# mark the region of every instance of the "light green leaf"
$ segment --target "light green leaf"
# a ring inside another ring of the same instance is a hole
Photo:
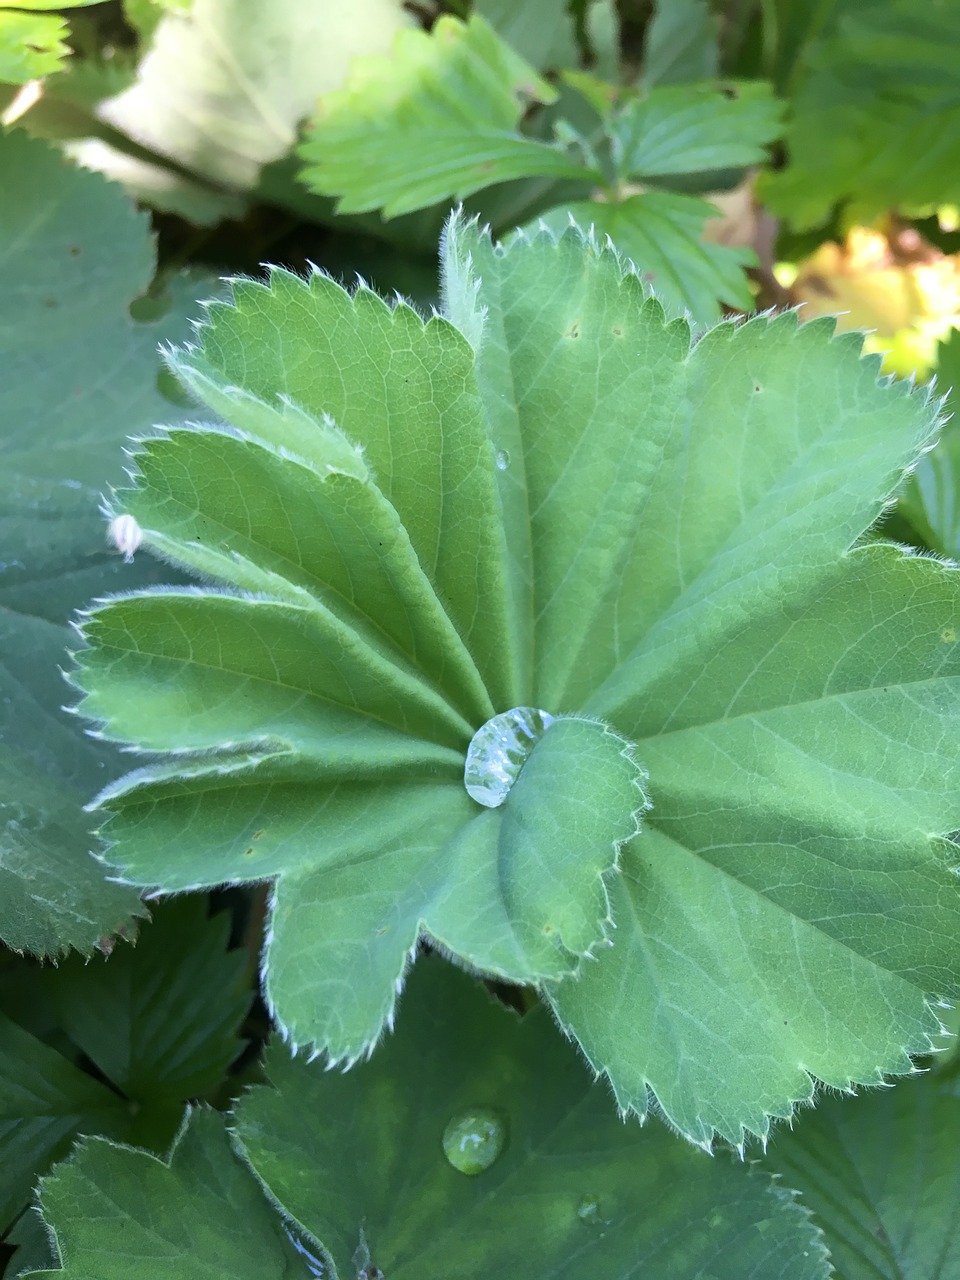
[[[906,1069],[939,1026],[926,999],[957,993],[960,898],[944,833],[960,828],[960,770],[954,744],[960,719],[960,595],[953,570],[882,545],[851,551],[937,431],[937,402],[878,379],[879,360],[861,359],[859,339],[789,315],[718,326],[695,344],[618,258],[575,229],[500,246],[455,218],[443,243],[445,319],[422,323],[359,292],[353,303],[322,279],[244,287],[178,363],[189,383],[238,428],[227,449],[223,427],[169,435],[126,503],[142,503],[144,542],[230,589],[129,597],[93,613],[77,680],[107,732],[164,757],[103,793],[111,858],[131,881],[173,892],[193,884],[279,877],[265,981],[290,1035],[348,1059],[368,1047],[393,1008],[392,989],[420,927],[472,966],[517,980],[546,982],[559,1017],[627,1107],[644,1112],[650,1091],[677,1129],[706,1144],[715,1129],[738,1144],[811,1093],[813,1075],[839,1086]],[[346,563],[364,563],[335,487],[372,487],[404,527],[426,585],[408,590],[365,570],[349,596],[338,561],[310,562],[316,526],[329,518]],[[502,807],[479,814],[460,786],[469,740],[486,718],[470,681],[471,663],[496,714],[525,709],[563,718],[524,748],[527,762]],[[601,726],[608,723],[649,769],[653,813],[607,882],[616,930],[591,964],[577,965],[591,923],[600,942],[597,887],[638,795],[623,751]],[[409,614],[426,633],[440,626],[434,596],[464,649],[440,670],[386,620]],[[279,463],[317,476],[285,509],[292,533],[274,529]],[[235,487],[258,448],[279,455],[271,484]],[[581,778],[562,761],[572,732],[590,768]],[[554,951],[532,947],[536,929],[564,920]],[[189,453],[195,434],[210,435],[211,451]]]
[[[711,86],[665,86],[633,98],[612,118],[613,159],[621,179],[692,173],[742,167],[760,162],[765,156],[764,148],[779,134],[782,109],[766,84],[760,83],[731,84],[721,92]]]
[[[825,1099],[791,1131],[778,1131],[764,1164],[782,1177],[783,1185],[796,1188],[824,1233],[839,1280],[947,1280],[960,1272],[960,1183],[957,1176],[956,1135],[960,1126],[960,1105],[955,1082],[945,1083],[935,1076],[900,1084],[893,1091],[873,1092],[855,1100]]]
[[[960,64],[954,53],[960,42],[960,8],[950,0],[941,0],[919,7],[907,0],[839,0],[826,33],[806,59],[792,99],[792,115],[786,136],[789,163],[781,173],[767,176],[763,186],[764,197],[776,211],[800,229],[823,223],[836,203],[850,203],[849,219],[871,220],[893,208],[911,210],[960,201]]]
[[[126,1133],[129,1117],[125,1100],[0,1012],[0,1133],[0,1168],[4,1169],[0,1185],[0,1233],[6,1229],[28,1202],[38,1175],[46,1171],[52,1162],[66,1155],[77,1133],[95,1131],[119,1136]]]
[[[161,393],[157,342],[184,334],[195,284],[175,279],[158,299],[159,321],[134,321],[128,307],[150,285],[154,264],[146,217],[135,211],[118,189],[63,162],[56,152],[16,131],[0,137],[0,160],[8,190],[0,215],[0,243],[4,248],[4,286],[0,308],[0,416],[5,425],[0,446],[0,540],[5,549],[0,571],[0,937],[13,948],[55,954],[73,946],[88,953],[100,938],[119,930],[138,909],[137,895],[108,881],[88,852],[91,842],[81,806],[116,770],[115,755],[82,735],[78,724],[61,713],[64,690],[59,674],[69,640],[65,624],[76,605],[113,587],[155,580],[157,569],[141,563],[131,568],[107,544],[98,510],[102,485],[122,475],[121,443],[130,430],[142,430],[158,418],[183,415]]]
[[[43,11],[87,7],[99,0],[17,0],[0,0],[0,83],[23,84],[59,71],[71,51],[64,39],[70,34],[67,22],[61,16],[41,16]]]
[[[300,155],[308,163],[300,178],[319,194],[338,197],[339,212],[359,212],[381,208],[387,217],[425,207],[451,196],[461,198],[495,183],[532,176],[591,180],[597,177],[558,146],[520,135],[517,127],[526,102],[552,103],[557,93],[477,15],[465,24],[450,16],[441,16],[429,35],[421,31],[401,32],[390,57],[372,56],[356,61],[344,90],[324,96]]]
[[[134,85],[101,107],[101,118],[147,149],[228,188],[246,190],[255,186],[263,166],[286,155],[295,143],[300,123],[309,115],[319,94],[340,87],[354,54],[388,48],[396,32],[413,21],[398,0],[351,0],[350,5],[320,3],[304,6],[301,0],[273,0],[266,6],[258,0],[195,0],[186,8],[169,5],[153,33]]]
[[[87,1139],[41,1185],[40,1206],[55,1235],[63,1269],[29,1273],[50,1280],[129,1280],[133,1276],[194,1280],[228,1276],[233,1280],[297,1280],[305,1274],[303,1261],[248,1170],[234,1154],[220,1117],[211,1111],[189,1111],[166,1164],[145,1152],[117,1146],[103,1139]]]
[[[706,0],[657,0],[652,17],[645,33],[642,66],[642,82],[646,87],[677,83],[687,84],[712,80],[718,73],[719,56],[715,18]]]
[[[0,83],[22,84],[56,72],[71,52],[64,38],[69,34],[68,23],[61,17],[26,12],[8,11],[0,8]]]
[[[399,1030],[373,1062],[345,1076],[320,1071],[274,1047],[266,1067],[275,1088],[255,1088],[239,1103],[235,1129],[243,1149],[272,1197],[333,1261],[322,1274],[352,1280],[361,1262],[391,1280],[420,1280],[427,1276],[518,1276],[572,1280],[633,1274],[723,1280],[762,1274],[764,1280],[820,1280],[830,1274],[821,1242],[798,1203],[756,1170],[720,1155],[712,1161],[675,1140],[662,1126],[623,1126],[612,1113],[604,1091],[588,1081],[573,1051],[560,1041],[541,1009],[520,1020],[438,959],[426,959],[412,981]],[[480,1118],[504,1137],[475,1161],[488,1166],[473,1177],[460,1172],[466,1154],[455,1149],[450,1163],[443,1145],[467,1131],[469,1118]]]
[[[596,200],[576,202],[559,207],[537,220],[560,234],[571,220],[610,239],[651,286],[670,318],[687,314],[697,326],[706,327],[719,321],[722,302],[741,311],[751,311],[755,304],[742,268],[756,261],[752,250],[714,244],[702,238],[705,222],[719,214],[714,205],[699,198],[660,191],[649,191],[617,201]]]
[[[839,1088],[910,1068],[906,1052],[924,1052],[938,1024],[922,997],[955,989],[957,905],[952,848],[932,834],[952,825],[960,803],[954,720],[958,712],[960,612],[952,571],[882,546],[850,556],[806,595],[782,600],[780,617],[740,593],[741,622],[703,626],[691,600],[683,624],[697,635],[697,660],[670,655],[669,694],[655,674],[670,625],[645,641],[647,678],[638,673],[629,709],[606,709],[616,724],[637,724],[638,750],[651,771],[656,827],[625,851],[623,880],[613,891],[614,946],[575,983],[555,989],[555,1006],[596,1067],[608,1071],[622,1107],[644,1112],[648,1087],[677,1127],[706,1143],[714,1129],[740,1144],[739,1126],[763,1134],[766,1113],[784,1114],[786,1100],[811,1097],[813,1076]],[[722,591],[714,592],[711,606],[722,616]],[[603,692],[587,705],[603,706]]]
[[[617,290],[609,257],[592,258],[589,276],[572,232],[556,250],[543,239],[496,253],[480,236],[457,229],[447,240],[448,309],[467,331],[487,307],[479,379],[496,411],[493,439],[525,462],[525,487],[547,548],[563,547],[555,570],[533,542],[539,591],[536,705],[582,705],[639,741],[655,806],[644,835],[625,850],[624,875],[613,887],[614,946],[555,992],[556,1007],[598,1069],[609,1067],[622,1105],[643,1111],[648,1083],[673,1124],[704,1142],[715,1127],[735,1141],[811,1091],[806,1068],[836,1085],[909,1066],[902,1049],[923,1050],[936,1023],[923,994],[955,989],[958,897],[945,846],[929,834],[957,828],[960,778],[950,736],[957,711],[957,586],[949,570],[886,550],[842,558],[935,428],[935,406],[897,386],[876,386],[877,361],[857,361],[858,341],[790,317],[717,328],[690,351],[682,327],[666,326],[629,276]],[[617,470],[601,480],[596,438],[608,443],[610,460],[635,458],[632,502]],[[497,402],[505,386],[522,412],[511,420]],[[564,490],[575,443],[579,491]],[[609,389],[601,410],[589,402],[599,386]],[[508,536],[521,541],[522,512]]]

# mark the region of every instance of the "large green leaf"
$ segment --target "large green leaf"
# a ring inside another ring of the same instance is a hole
[[[960,1127],[960,1103],[955,1082],[932,1076],[902,1084],[892,1091],[872,1092],[858,1099],[825,1099],[791,1131],[778,1131],[766,1158],[765,1165],[780,1175],[784,1186],[796,1187],[825,1235],[838,1280],[949,1280],[960,1272],[960,1173],[955,1140]]]
[[[193,0],[189,7],[169,8],[155,28],[139,68],[136,83],[101,106],[100,117],[144,147],[228,188],[246,190],[255,186],[263,166],[286,155],[295,143],[300,122],[309,115],[319,94],[339,88],[355,54],[388,48],[395,33],[412,21],[397,0],[352,0],[348,6],[324,0],[305,6],[301,0],[273,0],[266,6],[258,0]]]
[[[406,213],[452,196],[461,198],[495,183],[530,176],[586,179],[599,178],[556,145],[520,135],[517,127],[526,101],[552,103],[557,93],[476,14],[465,24],[450,16],[441,17],[429,35],[418,30],[400,33],[391,57],[372,56],[356,62],[344,90],[324,96],[300,154],[307,164],[300,177],[317,193],[338,196],[338,211],[357,212],[381,208],[387,216]]]
[[[189,1111],[166,1164],[145,1152],[117,1146],[103,1139],[86,1139],[41,1185],[40,1206],[54,1234],[63,1268],[28,1273],[51,1280],[200,1280],[228,1276],[233,1280],[297,1280],[304,1275],[304,1262],[251,1175],[232,1150],[221,1119],[214,1111]]]
[[[155,265],[146,221],[110,183],[66,165],[50,148],[15,132],[0,136],[0,158],[6,193],[0,212],[0,239],[4,253],[4,285],[0,307],[0,419],[5,423],[0,448],[0,537],[5,550],[0,569],[0,936],[9,946],[53,954],[73,946],[86,951],[126,923],[139,906],[135,893],[107,881],[88,851],[91,842],[81,804],[116,771],[116,754],[82,735],[79,726],[60,712],[65,692],[58,672],[68,644],[67,622],[72,610],[92,595],[156,578],[156,569],[142,562],[128,567],[107,543],[98,509],[103,484],[122,475],[121,443],[128,432],[183,413],[163,395],[157,342],[183,335],[195,285],[174,280],[155,304],[160,320],[134,320],[129,305],[149,287]]]
[[[445,318],[423,323],[360,292],[352,301],[323,277],[240,286],[233,308],[214,308],[200,348],[176,357],[183,378],[236,428],[175,432],[143,447],[139,487],[117,499],[155,549],[230,589],[128,597],[92,614],[76,680],[104,731],[164,757],[104,793],[110,858],[131,881],[169,891],[226,880],[279,877],[266,966],[267,990],[288,1033],[348,1059],[373,1042],[418,929],[486,972],[545,984],[560,1021],[612,1083],[622,1108],[645,1112],[650,1091],[677,1129],[706,1144],[716,1129],[737,1144],[812,1093],[814,1076],[840,1087],[905,1069],[939,1026],[927,1000],[957,992],[960,900],[944,833],[960,827],[958,592],[954,570],[883,545],[851,550],[937,430],[936,402],[878,379],[879,363],[824,321],[799,327],[793,314],[718,327],[692,346],[686,324],[671,321],[619,258],[575,229],[500,246],[455,218],[444,243]],[[470,734],[513,707],[569,717],[545,729],[502,807],[479,813],[460,785]],[[637,794],[624,738],[649,770],[654,809],[610,876]],[[392,540],[355,518],[348,494],[407,530]],[[616,928],[590,965],[576,963],[605,933],[596,879],[604,878]]]
[[[332,1262],[321,1274],[346,1280],[359,1273],[401,1280],[437,1276],[477,1277],[522,1275],[537,1280],[646,1275],[700,1280],[762,1276],[764,1280],[811,1280],[830,1274],[820,1239],[796,1201],[755,1169],[720,1155],[712,1161],[677,1141],[661,1126],[623,1126],[612,1112],[603,1089],[590,1082],[541,1009],[521,1021],[463,976],[433,958],[420,965],[404,1001],[402,1026],[374,1062],[346,1076],[322,1072],[276,1047],[267,1056],[272,1088],[256,1088],[239,1103],[235,1132],[270,1195]]]
[[[136,946],[118,945],[109,957],[97,957],[87,965],[80,956],[70,956],[57,967],[20,967],[9,975],[0,998],[3,1049],[0,1053],[0,1167],[16,1175],[3,1180],[0,1228],[25,1205],[34,1180],[67,1151],[77,1133],[104,1135],[165,1150],[177,1129],[185,1100],[210,1095],[220,1086],[241,1045],[236,1033],[251,1001],[244,951],[227,951],[228,914],[206,919],[206,900],[194,898],[158,905],[156,922],[141,928]],[[100,1078],[89,1075],[79,1064],[93,1064]]]
[[[784,171],[767,179],[763,193],[774,209],[801,229],[824,221],[835,203],[850,202],[850,216],[871,219],[895,207],[913,209],[960,202],[960,64],[954,53],[960,43],[960,8],[951,0],[934,0],[920,7],[908,0],[837,0],[826,35],[815,46],[799,76],[786,137],[789,163]]]
[[[167,890],[279,875],[266,963],[266,992],[288,1034],[350,1060],[373,1044],[391,1013],[408,954],[424,930],[472,964],[523,982],[569,973],[608,930],[605,881],[646,800],[627,745],[597,723],[569,717],[546,729],[506,805],[483,812],[463,790],[464,754],[474,732],[498,710],[529,705],[528,639],[510,622],[512,583],[497,508],[497,465],[472,377],[473,352],[448,321],[424,322],[404,305],[392,310],[367,291],[352,298],[325,276],[305,282],[277,272],[270,287],[240,285],[232,308],[215,307],[201,346],[174,359],[183,379],[237,429],[190,428],[142,443],[138,490],[115,499],[163,556],[233,586],[231,593],[174,592],[116,601],[90,615],[77,683],[87,694],[82,709],[109,734],[151,752],[191,752],[188,764],[150,766],[102,798],[119,811],[107,832],[126,878]],[[276,314],[292,318],[301,352],[273,343]],[[246,364],[251,342],[264,354],[259,369]]]

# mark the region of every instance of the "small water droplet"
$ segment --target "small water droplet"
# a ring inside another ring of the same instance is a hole
[[[496,453],[495,460],[495,464],[498,470],[504,471],[508,468],[510,461],[510,456],[508,452],[504,450],[501,450]]]
[[[464,776],[464,784],[468,794],[478,803],[489,808],[499,807],[503,803],[533,748],[553,722],[555,717],[544,711],[529,707],[517,707],[491,718],[475,734],[468,748]]]
[[[469,1176],[475,1176],[485,1171],[495,1162],[505,1147],[507,1134],[505,1119],[495,1111],[483,1107],[461,1112],[451,1120],[444,1131],[442,1142],[445,1157],[454,1169]]]
[[[599,1225],[603,1221],[600,1215],[599,1203],[596,1197],[592,1195],[584,1195],[580,1201],[577,1210],[577,1215],[580,1220],[589,1225]]]
[[[121,514],[112,519],[108,527],[107,535],[110,542],[123,554],[126,563],[132,562],[135,552],[140,545],[143,537],[143,531],[134,517],[129,514]]]

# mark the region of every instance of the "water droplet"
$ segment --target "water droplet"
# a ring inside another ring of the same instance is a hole
[[[599,1202],[595,1196],[585,1194],[580,1201],[577,1210],[577,1215],[580,1220],[589,1225],[599,1225],[603,1221],[600,1216]]]
[[[510,461],[510,456],[508,452],[504,450],[501,450],[496,453],[495,460],[495,464],[498,470],[504,471],[508,468]]]
[[[124,556],[125,562],[130,563],[143,538],[143,531],[134,517],[129,514],[121,514],[112,519],[108,527],[107,535],[109,540]]]
[[[507,1134],[505,1119],[495,1111],[483,1107],[462,1112],[453,1118],[444,1131],[442,1142],[444,1153],[449,1163],[460,1172],[470,1176],[475,1176],[485,1171],[495,1162],[505,1147]]]
[[[517,707],[491,718],[475,734],[468,748],[464,776],[465,788],[473,800],[488,808],[498,807],[503,803],[533,748],[553,722],[554,716],[532,707]]]

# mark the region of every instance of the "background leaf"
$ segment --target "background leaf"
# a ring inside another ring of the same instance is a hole
[[[764,147],[778,136],[782,108],[763,83],[746,83],[726,86],[723,91],[697,86],[665,86],[629,100],[612,118],[611,130],[614,146],[614,161],[622,178],[649,177],[745,167],[764,159]]]
[[[343,91],[325,96],[299,154],[308,163],[299,176],[312,190],[338,198],[339,212],[356,212],[381,208],[387,217],[426,207],[450,196],[461,198],[500,181],[533,176],[591,180],[592,172],[555,145],[520,135],[517,126],[526,102],[552,103],[557,93],[477,15],[465,23],[443,15],[428,35],[417,30],[400,34],[390,57],[370,57],[357,62]]]
[[[71,50],[64,40],[70,30],[64,19],[56,15],[0,10],[0,82],[10,84],[23,84],[58,70]]]
[[[141,929],[136,946],[122,945],[86,965],[80,956],[70,956],[57,967],[20,969],[6,975],[0,1005],[5,1031],[0,1075],[9,1087],[0,1125],[0,1166],[8,1172],[0,1205],[2,1225],[24,1206],[36,1177],[66,1153],[77,1134],[99,1134],[165,1151],[178,1128],[185,1100],[213,1095],[242,1046],[236,1034],[251,1002],[243,950],[227,951],[230,916],[224,912],[208,919],[204,898],[186,898],[156,906],[156,920]]]
[[[559,12],[555,0],[533,0],[518,6],[510,0],[477,0],[471,11],[481,15],[518,56],[540,71],[576,66],[579,60],[574,18],[570,12]]]
[[[960,330],[954,328],[947,341],[938,344],[937,365],[937,390],[947,396],[944,411],[950,418],[937,445],[919,460],[900,500],[900,510],[930,548],[955,560],[960,558],[960,425],[956,420],[956,407],[960,401]]]
[[[713,79],[718,73],[718,52],[715,20],[706,0],[658,0],[645,33],[642,72],[642,82],[649,87],[659,84],[694,83]]]
[[[63,1280],[127,1280],[132,1275],[198,1280],[227,1274],[236,1280],[288,1280],[304,1275],[304,1263],[249,1172],[232,1151],[221,1118],[210,1110],[189,1111],[166,1164],[145,1152],[117,1146],[103,1139],[87,1139],[41,1185],[40,1204],[45,1218],[54,1231],[63,1268],[30,1274]]]
[[[907,210],[960,201],[960,70],[952,52],[960,41],[960,10],[949,0],[936,0],[919,11],[907,0],[837,0],[825,35],[818,41],[795,72],[796,89],[786,139],[789,163],[783,173],[767,176],[761,190],[773,209],[801,229],[823,223],[834,204],[850,202],[850,217],[866,221],[895,207]]]
[[[38,1209],[32,1209],[23,1214],[5,1238],[5,1244],[15,1247],[16,1251],[11,1262],[8,1262],[8,1273],[17,1278],[29,1272],[55,1267],[58,1260],[45,1223]]]
[[[945,1081],[935,1075],[899,1084],[894,1090],[872,1091],[857,1099],[821,1098],[815,1111],[805,1114],[792,1131],[778,1130],[763,1164],[781,1175],[784,1184],[797,1188],[824,1234],[839,1280],[948,1280],[960,1267],[960,1171],[957,1166],[955,1137],[960,1123],[960,1105],[955,1080]]]
[[[0,215],[0,241],[5,247],[5,286],[0,307],[0,414],[7,425],[1,444],[0,536],[7,551],[0,565],[0,799],[0,935],[9,946],[53,955],[71,947],[88,952],[100,937],[116,932],[139,909],[136,893],[111,883],[89,855],[89,825],[80,808],[114,771],[116,755],[82,735],[60,709],[65,693],[57,670],[67,651],[69,614],[89,596],[156,577],[156,568],[140,563],[130,569],[106,543],[98,498],[105,483],[121,475],[121,443],[130,431],[143,430],[158,418],[178,419],[184,410],[167,400],[156,344],[184,333],[198,281],[171,279],[158,294],[153,319],[136,320],[128,308],[150,285],[155,262],[146,222],[115,186],[66,164],[51,149],[18,131],[0,136],[0,160],[9,190]]]
[[[0,1013],[0,1074],[4,1084],[0,1099],[0,1169],[0,1231],[4,1231],[29,1200],[38,1175],[67,1153],[77,1133],[91,1129],[120,1137],[126,1130],[129,1118],[124,1099]]]
[[[388,47],[395,33],[411,21],[396,0],[354,0],[349,6],[321,3],[305,6],[298,0],[274,0],[266,7],[257,0],[194,0],[187,10],[166,12],[154,32],[133,86],[102,105],[100,117],[142,146],[226,187],[245,190],[255,186],[262,166],[285,155],[295,143],[299,123],[309,115],[319,94],[339,87],[354,54]]]
[[[656,294],[669,317],[688,315],[698,327],[715,323],[721,316],[721,302],[738,309],[751,310],[753,298],[742,268],[754,261],[753,251],[709,243],[703,236],[704,224],[718,215],[715,206],[700,198],[662,191],[649,191],[617,201],[586,200],[561,206],[536,220],[560,235],[572,219],[585,229],[593,228],[600,237],[608,236]]]
[[[322,1072],[274,1047],[267,1067],[275,1089],[256,1088],[239,1103],[235,1129],[248,1159],[284,1211],[329,1251],[340,1279],[353,1276],[361,1230],[370,1264],[392,1280],[431,1276],[518,1275],[572,1279],[635,1273],[719,1280],[755,1274],[767,1280],[813,1280],[830,1274],[819,1238],[794,1200],[748,1167],[722,1156],[708,1160],[657,1126],[623,1125],[612,1112],[605,1092],[588,1082],[573,1051],[562,1043],[540,1009],[520,1021],[463,976],[431,957],[416,967],[397,1033],[371,1063],[343,1077]],[[445,1159],[443,1141],[450,1124],[480,1111],[506,1132],[503,1152],[478,1176],[467,1176]]]

